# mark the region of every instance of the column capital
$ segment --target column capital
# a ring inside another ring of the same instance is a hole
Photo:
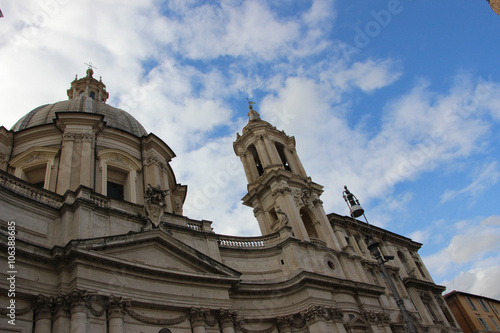
[[[305,319],[308,324],[309,325],[310,325],[319,321],[322,319],[324,319],[326,314],[324,308],[321,306],[314,305],[304,311],[300,312],[300,315]]]
[[[52,319],[53,304],[52,300],[48,297],[42,295],[38,295],[35,302],[35,321],[37,321],[43,319]]]
[[[293,315],[290,315],[286,316],[280,316],[276,317],[276,324],[280,332],[291,332],[291,330],[293,323],[294,320]]]
[[[206,316],[210,314],[210,310],[209,309],[197,308],[192,307],[190,310],[190,318],[191,324],[193,328],[200,326],[206,327]]]
[[[129,299],[125,299],[121,297],[117,297],[113,295],[111,295],[108,300],[107,304],[108,318],[112,319],[113,318],[123,318],[126,312],[126,310],[131,304],[130,300]]]
[[[237,312],[232,310],[220,309],[219,312],[219,322],[222,329],[229,327],[230,327],[234,328],[237,318]]]

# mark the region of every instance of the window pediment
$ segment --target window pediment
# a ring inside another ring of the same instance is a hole
[[[41,147],[32,147],[23,153],[17,156],[9,162],[10,166],[17,169],[18,168],[22,169],[31,167],[40,164],[45,164],[50,161],[53,161],[59,152],[59,148]]]

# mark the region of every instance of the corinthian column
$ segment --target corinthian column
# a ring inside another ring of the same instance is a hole
[[[49,299],[45,297],[40,295],[36,300],[35,315],[35,324],[34,333],[51,333],[52,321],[52,317],[50,309],[51,304]]]
[[[194,333],[204,333],[206,332],[205,323],[205,313],[202,309],[196,308],[191,308],[191,315],[190,319],[193,332]]]
[[[220,326],[222,330],[222,333],[235,333],[235,331],[234,326],[237,315],[236,311],[226,310],[221,309],[219,313],[219,318]]]
[[[306,321],[310,332],[328,332],[328,328],[325,321],[325,311],[323,307],[319,306],[311,306],[310,308],[303,312],[301,314]]]
[[[278,328],[280,333],[290,333],[292,332],[292,328],[293,316],[286,316],[282,317],[277,317],[276,320],[277,326]]]
[[[110,296],[109,300],[108,309],[108,313],[109,333],[124,333],[124,323],[125,307],[129,305],[130,303],[120,298],[114,296]]]
[[[87,333],[88,301],[88,295],[84,292],[76,290],[69,295],[70,298],[71,310],[70,333]]]

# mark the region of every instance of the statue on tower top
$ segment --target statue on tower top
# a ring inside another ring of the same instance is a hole
[[[260,120],[260,115],[257,111],[253,110],[253,104],[255,104],[255,102],[251,101],[247,98],[249,110],[248,114],[249,118],[249,120]]]

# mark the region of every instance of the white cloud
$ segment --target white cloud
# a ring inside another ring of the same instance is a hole
[[[500,275],[500,258],[497,258],[496,263],[491,266],[484,266],[480,268],[475,268],[461,272],[458,276],[450,280],[441,282],[446,286],[448,291],[457,290],[485,296],[490,298],[499,299],[500,297],[500,285],[498,282],[498,278]]]
[[[494,185],[497,183],[500,177],[500,171],[498,167],[498,163],[495,161],[483,166],[475,176],[473,182],[467,186],[459,190],[447,190],[442,194],[441,198],[441,202],[445,202],[453,199],[459,196],[464,195],[468,195],[472,196],[476,195],[485,190],[485,189]]]
[[[423,259],[427,267],[435,278],[440,278],[453,276],[464,270],[468,272],[456,278],[453,283],[449,282],[451,289],[460,289],[451,286],[457,285],[461,285],[466,283],[470,286],[479,286],[487,277],[482,273],[493,267],[500,267],[500,256],[497,255],[500,251],[500,216],[491,216],[478,223],[474,221],[463,221],[455,225],[455,228],[447,227],[446,232],[453,236],[445,247],[433,254],[425,257]],[[461,289],[467,291],[472,289]]]
[[[335,85],[345,90],[351,85],[352,86],[357,87],[366,92],[371,92],[375,90],[386,86],[396,81],[402,74],[400,71],[394,69],[395,65],[394,61],[387,59],[388,60],[375,61],[370,59],[364,62],[356,62],[347,70],[335,73],[333,80]]]

